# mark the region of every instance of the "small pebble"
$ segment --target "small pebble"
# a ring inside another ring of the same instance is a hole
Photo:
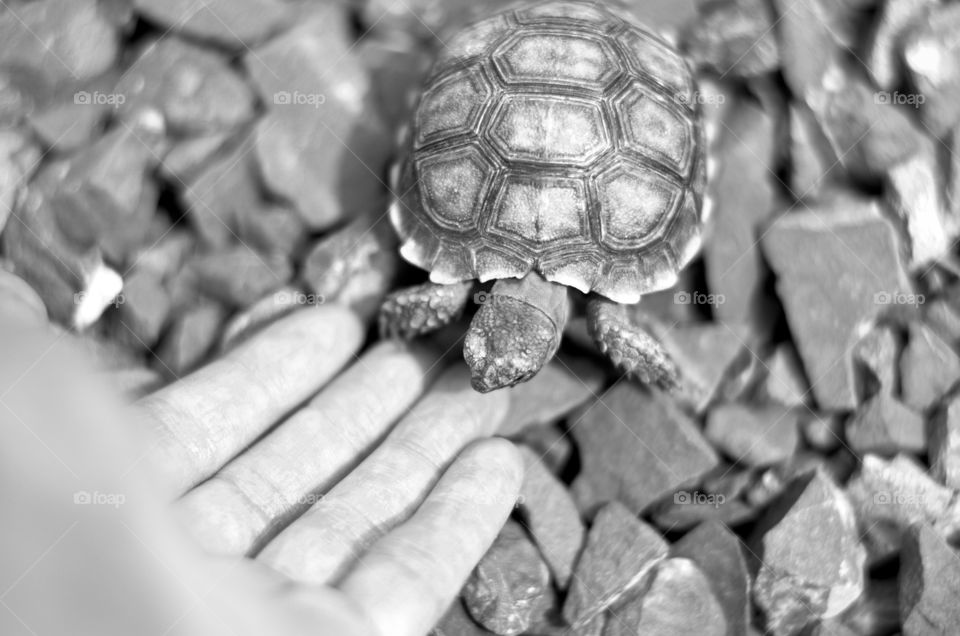
[[[900,360],[900,370],[903,400],[907,405],[921,412],[931,407],[945,395],[960,379],[960,357],[927,326],[918,322],[912,322],[909,328],[909,337]]]

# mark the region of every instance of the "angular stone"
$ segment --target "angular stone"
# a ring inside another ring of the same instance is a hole
[[[733,461],[751,466],[764,466],[785,460],[797,451],[800,440],[799,429],[800,410],[775,404],[767,405],[753,405],[730,403],[713,406],[707,417],[705,437]]]
[[[526,474],[521,490],[520,510],[524,516],[527,529],[551,571],[557,586],[561,589],[566,589],[577,557],[583,544],[585,529],[575,504],[563,483],[556,478],[543,463],[539,455],[526,446],[519,446],[526,465]]]
[[[909,290],[909,283],[898,257],[892,228],[880,215],[875,201],[854,201],[839,207],[829,205],[780,217],[762,240],[764,252],[777,277],[777,291],[784,306],[789,325],[819,406],[828,409],[852,409],[856,403],[848,356],[860,325],[879,312],[883,299]],[[807,254],[818,254],[816,259],[801,257]]]
[[[819,0],[795,3],[790,0],[774,0],[773,4],[777,11],[779,19],[776,26],[780,36],[782,71],[786,82],[795,96],[802,101],[808,98],[809,91],[819,87],[828,68],[841,57],[841,49],[830,28],[831,23],[830,6],[835,3]]]
[[[574,484],[583,483],[580,487],[590,494],[594,506],[610,501],[620,501],[635,513],[639,513],[651,503],[689,483],[694,483],[718,464],[718,459],[692,420],[677,407],[668,396],[658,392],[644,390],[627,383],[621,383],[610,390],[589,407],[572,431],[580,452],[582,469]]]
[[[738,374],[747,367],[752,355],[745,340],[749,338],[744,329],[733,329],[725,321],[678,325],[664,333],[661,339],[663,346],[681,371],[681,387],[678,398],[699,413],[704,411],[710,403],[724,396],[731,385],[735,384]]]
[[[922,412],[934,405],[960,380],[960,357],[927,326],[918,322],[912,322],[909,328],[909,337],[900,360],[900,370],[903,401],[912,408]]]
[[[930,146],[924,145],[913,157],[889,167],[885,181],[885,198],[890,207],[902,222],[910,267],[915,270],[922,268],[927,270],[933,262],[942,258],[951,248],[957,233],[957,220],[949,217],[944,199],[945,191],[941,169]]]
[[[939,4],[938,0],[885,0],[881,4],[866,45],[865,58],[866,66],[872,78],[878,87],[887,91],[895,90],[903,81],[901,70],[903,66],[901,54],[904,34],[912,24],[917,22],[933,7]]]
[[[835,154],[812,112],[803,104],[793,102],[790,106],[790,145],[791,168],[788,181],[791,193],[796,199],[805,200],[816,198],[818,194],[841,178],[840,171],[836,170],[837,159]]]
[[[498,634],[508,636],[522,633],[531,625],[534,615],[549,587],[549,572],[539,553],[520,525],[509,520],[493,544],[481,560],[463,588],[464,603],[471,616],[483,626]]]
[[[246,138],[222,156],[211,160],[192,182],[188,183],[182,195],[189,220],[204,243],[213,247],[225,247],[235,240],[237,220],[252,205],[258,206],[263,205],[256,184],[252,139]]]
[[[239,49],[255,45],[293,20],[294,13],[290,5],[279,0],[205,0],[198,5],[195,0],[133,0],[136,11],[155,24],[163,31],[173,30],[197,38],[211,41],[216,44]]]
[[[232,138],[231,132],[218,132],[210,134],[190,137],[173,141],[169,151],[163,156],[160,168],[165,178],[175,183],[189,184],[195,182],[204,171],[208,163],[218,158],[218,154],[225,154],[228,145]]]
[[[787,406],[800,406],[810,403],[810,390],[799,359],[795,350],[790,344],[786,343],[777,346],[767,359],[764,366],[767,372],[763,382],[763,393],[769,398]]]
[[[336,302],[350,306],[364,316],[373,316],[379,308],[381,302],[395,279],[399,265],[396,247],[396,235],[385,219],[381,218],[375,222],[367,217],[362,217],[341,229],[318,240],[309,251],[302,264],[300,278],[305,286],[327,302]]]
[[[91,93],[85,89],[70,95],[66,101],[58,101],[26,116],[31,128],[44,145],[60,153],[68,153],[79,150],[92,142],[100,132],[102,124],[112,110],[112,105],[105,103],[95,103],[91,100],[84,104],[83,96]],[[110,94],[105,90],[102,94]]]
[[[919,106],[921,119],[931,136],[940,137],[947,135],[960,120],[960,73],[960,44],[954,36],[960,27],[960,11],[957,6],[943,5],[924,12],[922,18],[912,23],[909,31],[903,38],[903,60],[918,98],[922,96],[923,101]]]
[[[194,235],[183,228],[167,227],[161,230],[161,235],[148,246],[137,253],[134,262],[138,269],[151,271],[160,278],[166,280],[178,272],[188,257],[196,248],[196,240]]]
[[[723,612],[728,634],[745,634],[751,618],[750,595],[750,579],[740,539],[723,524],[715,521],[708,521],[695,528],[672,546],[670,556],[692,560],[705,576],[712,592]]]
[[[930,469],[934,477],[942,483],[955,490],[960,490],[960,398],[952,396],[942,409],[931,418],[929,433],[929,447]]]
[[[150,348],[156,343],[170,316],[171,306],[170,300],[160,278],[148,270],[141,270],[137,268],[123,280],[123,291],[119,299],[119,309],[117,317],[120,326],[117,330],[117,337],[134,347]]]
[[[952,347],[960,343],[960,317],[953,306],[944,299],[936,299],[924,303],[924,322],[936,333],[939,338]]]
[[[245,307],[255,302],[269,292],[279,288],[288,282],[292,274],[290,263],[286,258],[259,254],[243,244],[220,251],[214,252],[200,257],[192,263],[196,272],[200,289],[211,297],[215,298],[226,304],[238,307]]]
[[[655,566],[667,556],[668,545],[656,531],[638,518],[621,504],[612,501],[597,512],[588,534],[586,544],[577,563],[563,611],[565,620],[576,628],[586,626],[599,614],[633,590],[641,588]]]
[[[540,457],[544,465],[555,475],[563,475],[570,463],[575,451],[572,438],[558,425],[527,426],[516,438],[517,442],[529,448]]]
[[[390,40],[373,38],[365,38],[358,43],[358,53],[365,67],[369,69],[372,76],[374,94],[378,109],[385,122],[392,127],[398,127],[410,121],[424,79],[430,65],[430,57],[422,47]]]
[[[0,14],[0,66],[20,66],[28,68],[52,83],[71,83],[92,78],[106,71],[115,61],[119,48],[118,35],[114,26],[100,13],[97,0],[40,0]]]
[[[894,455],[899,452],[916,453],[923,453],[926,448],[925,421],[920,414],[903,404],[889,393],[881,392],[862,404],[846,423],[846,439],[851,449],[859,454],[873,453],[881,455]]]
[[[308,233],[302,220],[297,213],[290,208],[279,205],[266,204],[262,206],[251,205],[240,210],[236,220],[236,231],[239,241],[262,253],[273,255],[292,256],[304,240]]]
[[[890,326],[873,326],[856,344],[852,352],[854,363],[854,370],[857,376],[857,398],[862,401],[878,393],[893,393],[899,385],[899,370],[898,365],[901,349],[898,337]]]
[[[161,342],[157,355],[160,366],[158,370],[168,375],[178,378],[197,367],[204,359],[215,343],[221,330],[226,311],[212,301],[189,306],[173,320],[170,328]]]
[[[602,391],[604,376],[603,370],[587,359],[556,359],[547,365],[533,378],[529,381],[508,389],[510,393],[510,411],[498,431],[499,435],[507,437],[519,434],[528,427],[545,425],[556,421],[596,396]]]
[[[90,243],[78,245],[62,231],[53,206],[41,191],[31,188],[22,196],[2,235],[4,254],[11,264],[13,273],[24,279],[41,297],[52,319],[64,325],[82,330],[93,324],[121,291],[122,281],[119,275],[104,264],[100,250]]]
[[[906,110],[878,92],[854,70],[840,65],[830,67],[821,86],[811,92],[807,100],[834,153],[848,173],[859,179],[871,181],[884,177],[888,169],[914,155],[929,141]]]
[[[608,619],[603,636],[633,636],[639,634],[669,634],[673,636],[723,636],[729,633],[739,633],[730,631],[723,611],[706,576],[693,561],[683,558],[668,558],[657,566],[649,588]]]
[[[757,507],[738,499],[729,498],[721,493],[681,491],[655,505],[650,512],[651,521],[666,533],[681,532],[688,531],[704,523],[718,522],[730,527],[738,527],[755,520],[757,516]]]
[[[874,455],[866,455],[863,459],[861,470],[847,485],[847,491],[856,508],[859,522],[864,531],[876,525],[886,526],[893,530],[892,538],[895,542],[899,533],[912,524],[925,523],[932,525],[944,537],[952,536],[960,527],[960,508],[952,491],[934,481],[915,460],[901,454],[888,461]]]
[[[293,28],[247,55],[245,61],[254,82],[268,107],[268,113],[257,125],[256,151],[261,173],[269,189],[292,202],[311,229],[325,229],[349,215],[358,215],[379,210],[386,198],[381,175],[392,145],[384,142],[389,136],[375,107],[371,78],[354,51],[345,7],[335,4],[320,5]]]
[[[412,0],[400,3],[389,0],[368,0],[362,4],[362,22],[366,25],[373,25],[388,31],[412,35],[429,42],[446,44],[443,48],[449,45],[449,34],[457,33],[458,28],[475,19],[494,13],[510,4],[510,0],[487,0],[481,6],[470,0]]]
[[[899,577],[899,595],[902,626],[904,636],[922,636],[954,633],[960,622],[960,605],[956,602],[960,594],[960,555],[939,534],[926,524],[920,524],[911,528],[904,542]]]
[[[709,291],[716,297],[711,310],[715,318],[727,324],[744,324],[750,327],[749,333],[762,337],[772,324],[768,317],[772,309],[763,289],[767,274],[756,238],[762,234],[762,228],[777,210],[777,170],[778,148],[776,132],[777,115],[745,97],[732,96],[733,104],[727,109],[718,129],[717,138],[711,143],[711,152],[725,160],[718,162],[707,183],[707,197],[713,202],[710,223],[711,239],[704,242],[703,252]],[[751,188],[743,188],[744,179],[753,184]]]
[[[845,495],[823,471],[817,470],[813,474],[794,483],[784,497],[760,524],[770,528],[759,537],[761,564],[754,591],[754,599],[766,616],[767,628],[777,634],[799,634],[807,626],[821,619],[837,616],[854,603],[864,590],[864,563],[867,556],[860,544],[853,508]]]
[[[162,37],[145,45],[114,89],[124,99],[119,108],[121,113],[128,116],[144,109],[155,109],[163,115],[166,128],[179,135],[211,134],[216,132],[233,130],[252,118],[255,98],[253,92],[244,80],[228,65],[228,58],[215,52],[183,41],[175,37]]]
[[[732,0],[727,2],[700,3],[697,18],[689,23],[681,38],[685,52],[700,66],[721,76],[750,77],[774,71],[781,64],[772,8],[765,0]]]

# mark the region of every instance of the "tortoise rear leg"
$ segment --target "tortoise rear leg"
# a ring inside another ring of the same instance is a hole
[[[569,311],[567,287],[547,281],[535,272],[531,272],[521,279],[506,279],[497,281],[489,293],[484,295],[481,306],[472,321],[464,343],[464,358],[471,369],[472,385],[479,392],[487,392],[529,380],[553,357],[559,347]]]
[[[599,349],[621,370],[647,384],[655,384],[670,391],[678,387],[679,381],[678,371],[674,363],[659,343],[649,334],[630,320],[625,306],[601,297],[592,297],[587,303],[587,324],[591,334]]]
[[[382,337],[409,339],[435,331],[456,320],[463,311],[474,288],[474,280],[449,284],[426,283],[398,290],[388,295],[381,306],[379,316],[379,329]]]

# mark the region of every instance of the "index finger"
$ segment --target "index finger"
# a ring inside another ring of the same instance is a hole
[[[344,306],[327,305],[302,310],[279,320],[225,356],[179,381],[139,401],[145,416],[145,423],[155,435],[156,443],[150,452],[154,464],[177,494],[208,477],[285,415],[320,389],[356,354],[363,342],[365,329],[358,315]]]

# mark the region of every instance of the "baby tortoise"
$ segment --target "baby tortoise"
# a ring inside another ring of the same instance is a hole
[[[470,25],[449,41],[430,74],[405,145],[404,161],[396,168],[391,219],[402,241],[400,252],[407,261],[430,272],[430,282],[392,293],[381,307],[381,331],[406,339],[435,330],[457,318],[471,297],[476,282],[496,281],[490,290],[474,295],[480,306],[465,338],[464,353],[476,390],[484,392],[529,380],[557,352],[569,311],[568,288],[587,294],[587,322],[595,342],[618,367],[645,382],[669,386],[676,384],[676,368],[657,342],[629,319],[625,305],[638,303],[643,294],[672,286],[699,248],[704,180],[704,145],[692,74],[677,50],[623,14],[590,2],[564,0],[543,3],[501,13]]]

